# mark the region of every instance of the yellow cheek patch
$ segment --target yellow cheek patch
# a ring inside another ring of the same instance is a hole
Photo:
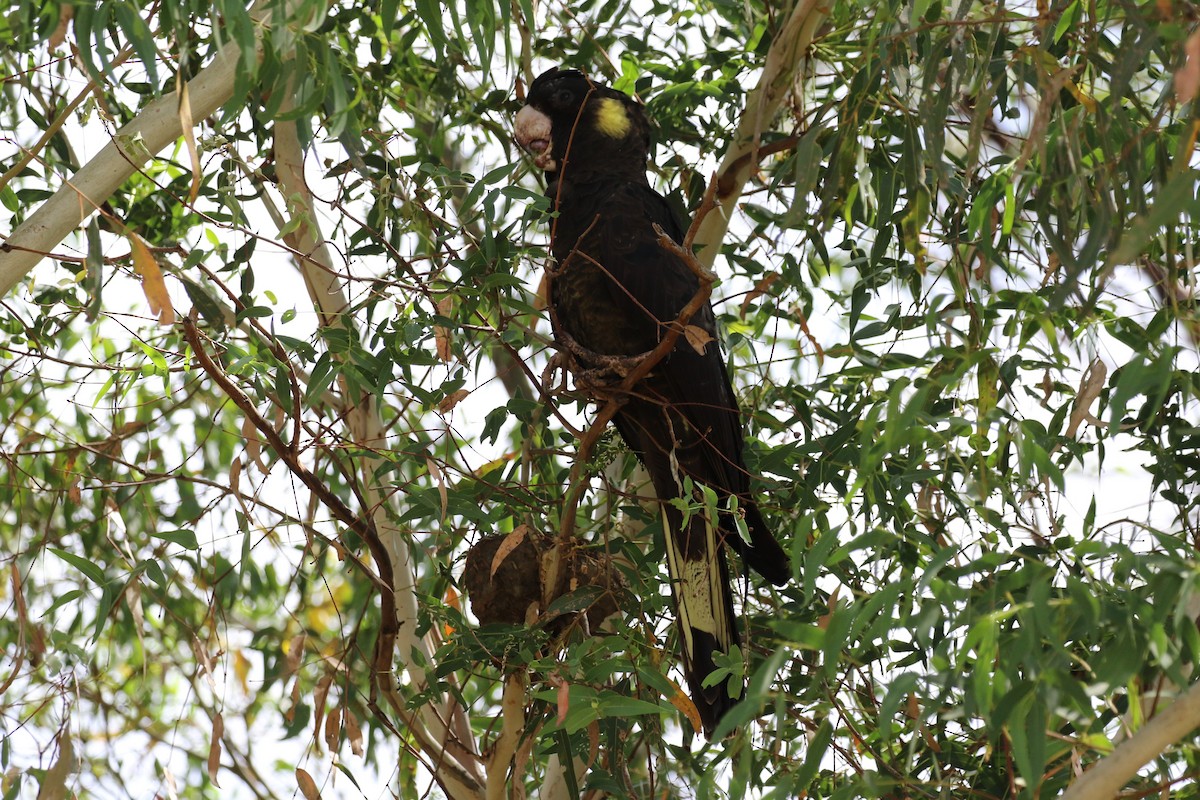
[[[631,122],[622,102],[615,98],[601,98],[598,103],[596,114],[596,126],[601,133],[613,138],[623,138],[629,133]]]

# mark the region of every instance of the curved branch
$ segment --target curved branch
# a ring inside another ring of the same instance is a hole
[[[732,212],[764,149],[761,143],[761,134],[774,117],[791,89],[797,69],[818,28],[828,15],[824,0],[798,0],[770,47],[758,85],[750,92],[738,128],[717,174],[717,202],[720,213],[706,215],[695,237],[695,243],[700,247],[697,256],[703,266],[711,269],[728,226]]]
[[[1116,797],[1121,788],[1134,776],[1139,769],[1163,752],[1167,747],[1180,740],[1200,725],[1200,682],[1194,684],[1163,711],[1153,717],[1133,736],[1120,744],[1108,755],[1092,766],[1070,785],[1060,800],[1099,800]]]

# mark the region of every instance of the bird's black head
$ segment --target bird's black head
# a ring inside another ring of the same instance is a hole
[[[533,154],[535,164],[549,173],[568,172],[576,179],[593,172],[633,172],[644,176],[649,149],[649,125],[642,105],[626,95],[590,79],[579,71],[553,68],[537,78],[530,86],[525,105],[515,119],[515,136],[520,145]]]

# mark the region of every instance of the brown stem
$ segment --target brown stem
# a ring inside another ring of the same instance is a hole
[[[260,415],[254,404],[215,362],[206,349],[203,336],[195,324],[197,313],[194,309],[183,321],[184,337],[191,347],[201,368],[243,413],[277,455],[298,479],[328,507],[335,518],[347,526],[366,542],[378,565],[379,576],[374,582],[381,593],[385,623],[394,616],[390,569],[390,561],[369,518],[360,517],[330,490],[328,486],[309,470],[300,460],[298,448],[283,441],[272,425]]]

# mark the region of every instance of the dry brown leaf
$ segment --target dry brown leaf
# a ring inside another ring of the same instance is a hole
[[[72,5],[64,3],[59,5],[59,20],[57,25],[48,40],[48,45],[50,50],[55,50],[65,42],[68,29],[73,18],[74,9]]]
[[[127,235],[131,245],[132,258],[135,271],[142,279],[143,291],[147,299],[152,313],[156,314],[161,325],[173,325],[176,319],[174,311],[159,264],[150,250],[141,237],[131,231]]]
[[[566,681],[561,681],[558,686],[557,695],[557,721],[560,726],[564,723],[570,706],[569,699],[569,683]]]
[[[228,480],[230,489],[236,497],[239,491],[240,477],[243,468],[241,459],[232,459],[230,466]]]
[[[291,704],[287,711],[284,712],[284,718],[289,723],[293,722],[295,714],[300,702],[300,683],[298,675],[293,682],[290,694]]]
[[[201,671],[206,678],[207,682],[212,690],[216,692],[216,684],[214,676],[214,665],[213,660],[207,652],[204,646],[196,636],[192,636],[192,642],[193,652],[197,659]]]
[[[142,600],[141,583],[134,578],[127,586],[124,592],[124,598],[128,609],[135,624],[135,630],[139,643],[144,647],[144,610]]]
[[[321,796],[319,790],[312,777],[303,768],[296,768],[296,777],[298,786],[305,800],[320,800]]]
[[[27,623],[27,606],[23,596],[21,574],[16,559],[10,560],[10,579],[16,613],[17,621],[21,630],[24,631]]]
[[[354,715],[348,706],[344,706],[342,713],[343,722],[347,738],[350,744],[352,753],[357,756],[363,756],[364,752],[364,742],[361,730]]]
[[[525,618],[524,620],[526,627],[532,627],[537,624],[540,614],[540,607],[539,602],[535,600],[536,601],[530,603],[525,612]]]
[[[285,669],[285,675],[291,675],[298,669],[305,645],[306,638],[306,634],[302,632],[292,638],[289,642],[286,654]]]
[[[1042,379],[1038,386],[1043,390],[1043,397],[1039,402],[1044,407],[1048,407],[1048,402],[1054,391],[1054,382],[1048,369],[1044,371]]]
[[[538,286],[534,300],[533,306],[536,311],[542,311],[549,307],[549,303],[550,281],[549,272],[544,272]]]
[[[600,735],[599,726],[597,721],[593,721],[588,727],[589,751],[588,759],[582,772],[586,773],[590,770],[596,761],[599,753],[600,745]]]
[[[64,730],[58,737],[59,753],[54,763],[46,773],[43,779],[37,796],[38,800],[64,800],[68,795],[66,783],[75,766],[74,761],[73,742],[68,731]]]
[[[704,355],[707,345],[714,340],[713,336],[701,327],[688,324],[684,329],[684,336],[688,342],[698,354]]]
[[[1097,357],[1091,363],[1081,380],[1072,410],[1068,427],[1065,432],[1065,437],[1074,439],[1081,423],[1091,417],[1090,410],[1092,403],[1098,398],[1106,383],[1109,368]]]
[[[318,682],[313,693],[313,710],[314,726],[313,737],[315,743],[319,741],[328,693],[331,687],[333,678],[333,674],[325,674]]]
[[[434,331],[437,356],[442,362],[448,362],[452,360],[452,338],[450,329],[440,326],[435,326]],[[454,301],[452,296],[447,296],[437,303],[437,313],[444,317],[450,317]]]
[[[469,390],[463,389],[458,389],[439,402],[438,406],[438,410],[444,414],[450,411],[460,402],[470,394]]]
[[[1200,29],[1190,35],[1184,46],[1185,60],[1182,66],[1175,72],[1175,92],[1178,102],[1186,103],[1195,98],[1200,88]]]
[[[221,744],[224,728],[222,714],[218,712],[213,716],[211,736],[206,766],[209,778],[216,787],[221,788],[217,777],[220,766],[222,748]]]
[[[265,474],[270,471],[262,457],[262,446],[257,428],[252,420],[248,416],[243,419],[241,432],[247,453],[254,464]]]
[[[496,573],[503,562],[522,542],[530,529],[528,525],[522,524],[509,534],[505,538],[498,547],[494,555],[490,569],[490,577],[495,577]]]
[[[818,628],[825,631],[828,627],[835,609],[836,609],[838,596],[840,592],[840,586],[837,585],[827,601],[827,612],[818,618]]]
[[[930,732],[927,726],[921,724],[920,729],[927,746],[935,753],[941,753],[942,751],[940,745]]]
[[[326,717],[324,729],[324,739],[326,746],[330,752],[336,752],[338,748],[339,737],[341,726],[340,708],[334,707]]]
[[[806,316],[797,310],[796,314],[797,320],[802,332],[813,346],[818,362],[818,366],[823,366],[824,358],[824,350],[809,329]]]
[[[744,319],[746,313],[751,303],[758,298],[766,294],[768,289],[781,277],[779,273],[775,272],[770,272],[756,282],[753,288],[745,297],[741,305],[739,315]]]

